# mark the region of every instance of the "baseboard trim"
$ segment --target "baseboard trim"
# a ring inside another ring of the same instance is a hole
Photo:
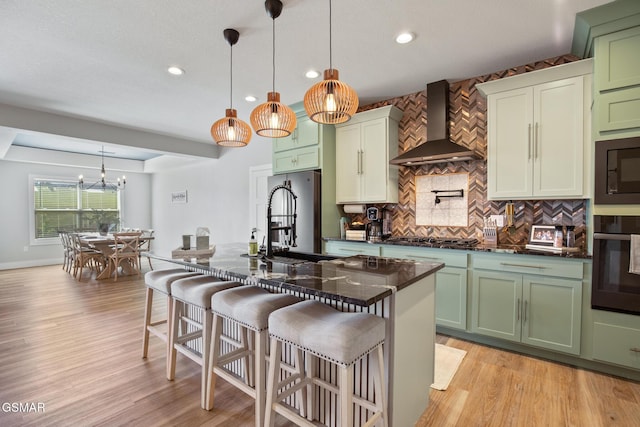
[[[43,266],[54,265],[59,264],[61,267],[63,262],[62,258],[57,258],[53,259],[47,259],[29,260],[13,262],[4,263],[0,263],[0,270],[6,270],[22,268],[26,268]]]

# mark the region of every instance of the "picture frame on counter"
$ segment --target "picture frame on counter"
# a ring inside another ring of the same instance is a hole
[[[187,189],[182,191],[172,192],[171,195],[171,204],[186,204],[188,201]]]
[[[546,246],[553,246],[554,235],[555,231],[555,226],[549,225],[532,225],[530,233],[529,243],[534,244]]]

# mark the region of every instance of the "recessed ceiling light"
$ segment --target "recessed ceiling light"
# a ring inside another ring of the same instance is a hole
[[[409,32],[405,32],[400,34],[396,37],[396,42],[399,44],[405,44],[411,42],[414,38],[414,34],[413,34]]]
[[[245,97],[245,100],[248,102],[254,102],[258,99],[256,97],[252,95],[249,95]]]
[[[170,74],[178,76],[182,75],[186,72],[181,68],[176,66],[171,66],[167,68],[167,70]]]
[[[306,72],[305,75],[307,78],[312,79],[316,78],[319,76],[319,72],[315,70],[310,70]]]

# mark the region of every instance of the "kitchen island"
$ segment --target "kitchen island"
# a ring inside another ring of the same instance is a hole
[[[147,252],[145,256],[181,265],[188,269],[217,277],[224,280],[234,280],[246,285],[260,286],[275,292],[287,292],[306,299],[316,299],[344,311],[358,311],[369,312],[388,319],[384,350],[388,392],[390,426],[402,427],[414,425],[428,404],[430,386],[433,382],[435,338],[435,273],[445,266],[441,263],[363,256],[329,259],[294,255],[265,260],[246,256],[246,244],[225,244],[216,246],[216,252],[212,257],[203,259],[185,258],[174,259],[169,255]],[[367,376],[358,374],[356,392],[368,393],[370,385]],[[324,411],[328,419],[337,411],[331,398],[324,403]],[[356,418],[365,415],[356,410]],[[364,367],[356,372],[369,372]]]

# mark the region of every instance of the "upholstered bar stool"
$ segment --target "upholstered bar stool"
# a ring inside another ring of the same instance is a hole
[[[179,279],[202,275],[196,272],[192,272],[179,268],[174,269],[156,270],[145,273],[146,294],[144,316],[143,347],[143,352],[142,357],[146,358],[148,353],[149,337],[150,333],[158,337],[166,343],[167,370],[168,375],[169,349],[169,344],[168,333],[171,329],[170,320],[170,314],[172,310],[173,300],[171,297],[171,283]],[[153,305],[153,296],[156,291],[161,293],[167,297],[167,313],[165,318],[151,323],[151,317]],[[162,329],[161,325],[167,325]]]
[[[339,408],[339,427],[353,427],[353,403],[365,408],[372,414],[363,426],[371,426],[380,420],[385,427],[388,423],[384,378],[384,366],[382,345],[385,337],[385,319],[366,313],[342,312],[317,301],[305,301],[276,311],[269,316],[269,331],[271,339],[265,420],[265,426],[274,427],[275,413],[279,413],[299,426],[316,426],[312,419],[317,411],[313,394],[314,386],[319,386],[338,394]],[[354,395],[354,364],[370,353],[369,368],[374,380],[375,403]],[[298,350],[294,360],[293,373],[280,382],[282,344],[286,342]],[[317,357],[338,366],[337,387],[316,376]],[[307,402],[302,402],[300,409],[306,413],[307,419],[283,401],[297,391],[305,388],[309,390]],[[306,367],[301,353],[306,352]]]
[[[266,358],[268,343],[268,318],[271,313],[283,307],[298,303],[300,299],[291,295],[271,293],[257,286],[245,286],[218,292],[212,296],[213,325],[208,374],[208,396],[206,409],[210,411],[213,407],[215,383],[218,376],[246,393],[255,399],[255,426],[263,426],[266,391]],[[237,325],[240,330],[237,339],[223,334],[223,320],[230,325]],[[238,361],[242,363],[242,375],[230,371],[228,365]],[[226,343],[231,350],[221,354],[221,343]]]
[[[202,276],[185,277],[171,283],[171,296],[173,300],[170,323],[171,327],[169,334],[169,357],[167,378],[172,381],[175,377],[177,351],[202,366],[201,393],[201,407],[206,408],[206,398],[207,373],[210,348],[209,342],[211,338],[212,324],[211,300],[214,293],[242,285],[238,282],[230,281],[222,281],[212,276]],[[198,338],[202,338],[201,348],[197,350],[196,346]]]

